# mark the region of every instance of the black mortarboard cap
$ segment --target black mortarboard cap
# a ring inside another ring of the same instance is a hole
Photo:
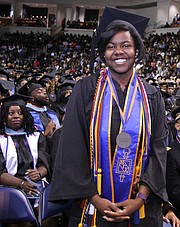
[[[10,74],[6,72],[2,69],[0,69],[0,78],[5,78],[3,79],[10,80],[8,79],[12,76]]]
[[[16,73],[20,75],[22,75],[24,72],[24,70],[15,70]]]
[[[12,91],[14,86],[14,82],[6,80],[0,79],[0,83],[5,90],[11,90]]]
[[[180,87],[176,92],[175,97],[177,98],[175,99],[180,99]]]
[[[57,100],[55,101],[59,102],[63,102],[69,98],[70,94],[67,96],[66,93],[67,91],[72,90],[76,82],[77,81],[71,80],[64,80],[63,83],[61,83],[58,87],[57,96]]]
[[[145,30],[147,25],[150,18],[140,15],[124,11],[121,10],[113,7],[106,6],[103,12],[103,14],[100,20],[99,26],[98,26],[96,35],[99,36],[113,20],[123,20],[128,22],[134,26],[138,31],[141,36],[143,36]],[[95,38],[98,39],[98,38],[99,37]]]
[[[176,83],[174,82],[167,82],[167,88],[170,87],[175,87]]]
[[[63,79],[61,80],[67,80],[65,79],[69,80],[73,80],[73,75],[71,74],[63,74],[61,78]]]
[[[121,10],[113,7],[106,6],[104,10],[99,24],[97,28],[93,34],[92,45],[91,50],[91,64],[90,69],[92,72],[92,64],[94,64],[94,60],[95,56],[92,56],[93,54],[95,55],[95,48],[97,48],[98,42],[100,38],[101,33],[105,31],[106,28],[112,21],[117,20],[123,20],[130,23],[131,24],[135,27],[142,37],[150,18],[136,14],[124,11]]]
[[[32,78],[40,79],[42,77],[42,73],[38,73],[40,72],[36,73],[32,73],[31,77],[32,75]]]
[[[48,82],[50,80],[54,79],[55,75],[56,75],[57,71],[51,71],[53,72],[49,73],[43,75],[40,80],[44,82]]]
[[[65,90],[69,90],[73,88],[76,82],[75,80],[64,80],[63,83],[61,83],[58,87],[58,89],[62,90],[60,91]]]
[[[20,82],[24,80],[28,81],[28,77],[30,76],[24,74],[20,76],[15,80],[15,84],[19,84],[22,83]]]
[[[60,75],[60,72],[56,70],[53,70],[49,73],[47,74],[52,78],[53,78],[57,75],[56,74]]]
[[[149,82],[153,83],[156,83],[158,81],[155,79],[150,77],[145,80],[149,83],[151,83]],[[152,81],[152,82],[151,82],[151,81]]]
[[[3,86],[0,82],[0,91],[1,93],[5,93],[6,92],[6,88],[5,90]]]
[[[173,96],[171,95],[166,92],[162,90],[160,90],[161,93],[163,98],[166,98],[164,99],[169,98]]]
[[[175,108],[171,113],[172,118],[177,121],[180,117],[180,106],[179,106]]]
[[[162,81],[158,84],[161,86],[166,85],[167,87],[167,82],[166,81]]]
[[[16,93],[16,94],[9,96],[0,100],[0,102],[2,106],[3,107],[7,107],[16,105],[21,106],[26,106],[27,101],[31,99],[30,97],[26,96]]]
[[[39,82],[35,79],[37,78],[33,78],[29,81],[18,90],[18,93],[26,96],[32,95],[30,94],[36,89],[42,87],[42,85],[38,83]]]

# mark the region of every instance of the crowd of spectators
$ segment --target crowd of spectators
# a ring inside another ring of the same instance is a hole
[[[59,37],[55,39],[46,33],[36,33],[24,34],[17,32],[12,34],[6,33],[0,40],[0,63],[1,67],[12,65],[13,68],[17,69],[28,66],[32,68],[33,61],[27,61],[26,56],[30,56],[35,48],[38,50],[39,57],[37,56],[40,63],[40,67],[45,67],[55,68],[58,70],[62,70],[62,73],[66,73],[67,70],[73,72],[79,71],[82,73],[87,73],[89,68],[90,62],[91,45],[92,39],[89,35],[74,35],[61,33]],[[146,49],[145,57],[139,70],[139,74],[145,78],[163,76],[164,78],[175,79],[178,75],[177,65],[179,62],[179,55],[180,51],[179,46],[179,33],[176,34],[172,33],[167,33],[163,34],[151,34],[147,37],[144,38],[144,41]],[[96,57],[95,64],[96,66],[100,64],[98,55],[96,52]]]
[[[46,18],[44,18],[41,16],[37,17],[39,16],[35,17],[27,18],[21,18],[21,17],[17,19],[16,24],[17,26],[21,26],[36,27],[47,27],[47,22]]]
[[[51,36],[46,33],[35,33],[25,34],[17,32],[12,34],[11,33],[7,33],[0,38],[0,85],[3,84],[1,76],[4,76],[4,71],[8,79],[17,86],[19,78],[28,77],[39,77],[42,79],[45,75],[53,72],[52,81],[48,84],[52,87],[47,88],[48,94],[51,98],[50,101],[56,103],[56,97],[58,97],[58,104],[63,101],[63,106],[61,106],[62,117],[60,122],[63,123],[63,115],[66,110],[67,99],[71,92],[67,93],[64,93],[63,86],[67,83],[66,79],[73,81],[72,86],[78,80],[91,75],[91,65],[92,55],[91,51],[92,37],[85,35],[67,34],[62,31],[57,38]],[[170,117],[172,111],[175,107],[180,105],[180,54],[180,46],[179,33],[151,34],[144,37],[145,53],[145,57],[140,63],[136,65],[136,71],[141,78],[161,90],[164,100],[167,118],[171,123],[172,119]],[[94,73],[106,65],[100,60],[98,52],[95,49],[95,58],[93,70]],[[170,136],[168,143],[172,142],[173,138],[173,134],[171,139]],[[53,110],[57,110],[57,106],[52,106]],[[11,87],[11,92],[13,92],[13,87]],[[170,90],[170,84],[173,85]],[[59,129],[55,132],[59,133]],[[56,77],[58,81],[55,81]],[[61,88],[61,94],[59,92]],[[59,137],[59,135],[53,134]],[[64,80],[61,79],[63,76]]]
[[[170,23],[166,22],[166,24],[161,27],[166,28],[179,27],[180,25],[180,16],[178,12],[173,18],[172,22]]]
[[[66,28],[70,28],[83,29],[96,29],[98,24],[97,20],[95,20],[83,21],[83,22],[79,20],[75,20],[71,21],[68,20],[66,24]]]
[[[76,80],[82,77],[90,75],[91,47],[92,37],[85,35],[77,35],[61,33],[56,39],[45,33],[36,33],[24,34],[16,32],[18,33],[6,34],[0,39],[0,67],[8,70],[10,69],[15,71],[22,70],[32,70],[38,67],[40,71],[56,70],[62,75],[70,75]],[[180,48],[179,33],[167,33],[163,34],[151,34],[143,38],[146,50],[145,57],[141,63],[136,66],[137,71],[140,76],[141,77],[147,80],[153,79],[158,87],[163,82],[173,82],[175,85],[174,93],[178,90],[180,84],[179,79],[180,81]],[[97,52],[95,53],[94,72],[95,72],[105,65],[101,62]],[[36,50],[37,52],[36,56],[32,56],[32,53]]]

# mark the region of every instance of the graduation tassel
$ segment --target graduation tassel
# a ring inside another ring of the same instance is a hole
[[[145,208],[143,204],[139,210],[139,214],[140,218],[141,219],[145,218]]]
[[[91,227],[97,227],[96,222],[97,209],[95,207],[93,218],[93,225],[92,223]]]
[[[102,178],[102,169],[100,168],[98,168],[97,175],[97,189],[100,196],[102,192],[102,190],[101,192]]]
[[[86,199],[84,204],[82,214],[80,224],[79,222],[78,227],[83,227],[84,226],[83,221],[84,223],[85,212],[87,207],[87,203],[88,203],[87,199]]]

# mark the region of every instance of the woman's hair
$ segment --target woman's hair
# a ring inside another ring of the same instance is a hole
[[[28,110],[25,106],[21,106],[20,104],[21,111],[22,109],[23,117],[23,126],[24,130],[27,134],[31,134],[36,131],[35,127],[34,126],[34,119]],[[0,113],[0,134],[5,134],[5,129],[7,122],[7,118],[9,110],[9,106],[8,106],[3,107],[2,105]]]
[[[123,31],[129,31],[132,38],[133,38],[135,45],[135,51],[137,51],[138,56],[137,54],[136,62],[139,62],[144,56],[145,50],[144,46],[143,41],[140,35],[136,29],[133,25],[125,21],[121,20],[114,20],[106,27],[105,31],[101,33],[100,38],[98,42],[98,50],[100,54],[101,59],[105,62],[104,55],[105,49],[107,45],[113,36],[117,33]]]

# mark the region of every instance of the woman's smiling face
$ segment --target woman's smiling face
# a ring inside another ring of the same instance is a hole
[[[125,74],[129,72],[132,73],[133,68],[135,60],[135,45],[132,37],[131,36],[129,31],[119,31],[121,32],[117,32],[111,39],[107,45],[105,51],[105,56],[106,62],[109,67],[111,71],[117,74]]]

